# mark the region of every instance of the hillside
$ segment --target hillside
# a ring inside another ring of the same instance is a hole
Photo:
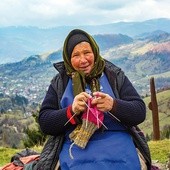
[[[124,44],[129,44],[133,42],[133,38],[130,37],[126,35],[118,34],[98,34],[93,36],[96,41],[99,45],[101,51],[105,51],[111,48],[120,46]]]
[[[26,128],[27,128],[35,127],[35,122],[33,117],[32,116],[30,117],[27,116],[27,117],[24,116],[21,111],[16,111],[12,112],[7,112],[6,114],[0,115],[0,146],[16,148],[24,148],[23,141],[26,137],[26,133],[25,132]]]
[[[166,91],[159,92],[156,94],[158,106],[159,120],[160,131],[162,131],[165,126],[165,125],[169,125],[170,127],[170,90],[164,90]],[[140,126],[145,133],[145,134],[149,134],[149,135],[151,134],[153,129],[152,120],[152,112],[148,107],[149,102],[151,101],[150,96],[145,98],[144,97],[144,101],[147,107],[147,112],[146,119]]]
[[[152,76],[156,77],[156,86],[159,90],[162,87],[170,86],[170,76],[169,72],[170,64],[170,35],[165,32],[158,32],[158,33],[151,36],[147,36],[144,38],[133,39],[133,43],[128,44],[119,46],[115,48],[111,48],[103,53],[103,57],[108,59],[120,67],[124,70],[126,75],[128,75],[130,79],[133,83],[141,95],[146,95],[144,94],[149,93],[149,80]]]

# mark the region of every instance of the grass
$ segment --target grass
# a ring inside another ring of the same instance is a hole
[[[149,148],[150,148],[151,156],[152,160],[159,160],[159,162],[164,163],[166,163],[167,162],[170,155],[170,139],[163,139],[165,140],[157,141],[152,141],[148,142]]]
[[[10,162],[12,155],[13,155],[21,150],[17,149],[7,148],[0,147],[0,166],[2,166]]]
[[[152,160],[157,160],[162,163],[166,163],[168,159],[169,153],[170,155],[170,139],[163,139],[165,140],[155,141],[149,141],[148,144],[150,149],[151,155]],[[10,162],[12,156],[18,152],[22,151],[20,150],[22,149],[18,149],[6,148],[0,147],[0,166],[2,166]],[[41,145],[40,147],[36,147],[32,148],[34,151],[41,152],[42,148]]]

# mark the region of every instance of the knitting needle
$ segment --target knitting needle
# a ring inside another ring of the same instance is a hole
[[[89,108],[88,106],[87,111],[86,124],[86,129],[87,127],[89,116]],[[89,105],[89,101],[88,99],[88,103]],[[85,102],[85,101],[84,100],[84,102]]]
[[[72,118],[73,120],[73,118],[76,114],[75,112],[72,117],[71,115],[71,117],[64,125],[64,126],[68,124],[68,121],[69,123]]]
[[[108,113],[114,118],[118,121],[121,122],[118,118],[108,111],[107,113]]]

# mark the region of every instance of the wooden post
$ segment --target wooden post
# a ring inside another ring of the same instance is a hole
[[[153,140],[160,140],[160,135],[159,122],[158,107],[157,101],[155,87],[154,78],[153,76],[150,80],[150,86],[151,98],[151,102],[149,104],[149,109],[152,110],[152,114],[153,126]]]

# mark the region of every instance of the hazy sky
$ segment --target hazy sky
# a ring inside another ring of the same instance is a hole
[[[111,23],[115,22],[124,21],[141,21],[156,18],[170,18],[170,0],[0,0],[0,27],[7,26],[30,26],[47,27],[51,27],[67,25],[77,26],[78,25],[91,25]]]

